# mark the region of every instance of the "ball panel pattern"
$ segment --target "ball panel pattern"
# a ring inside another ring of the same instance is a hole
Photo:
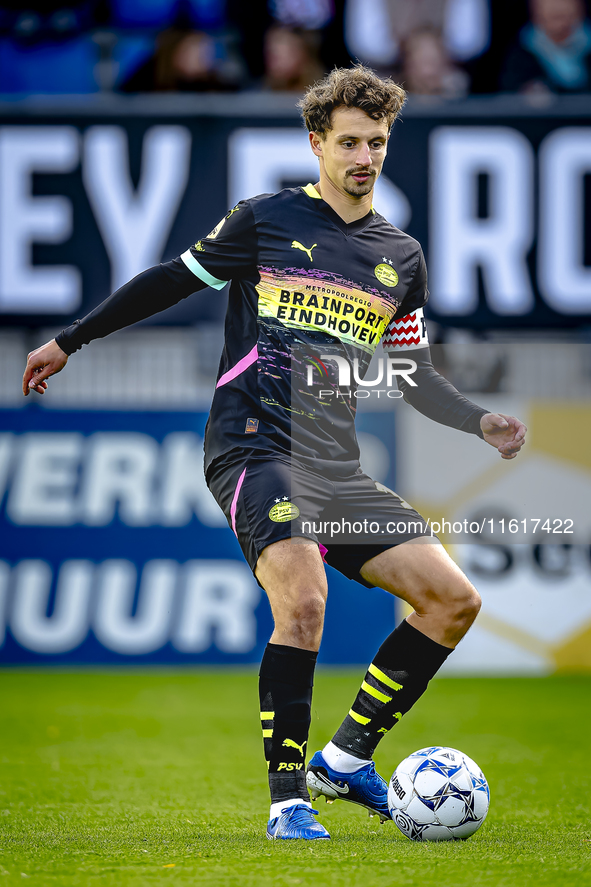
[[[431,824],[425,827],[421,833],[420,841],[445,841],[453,839],[453,834],[450,829],[440,825]]]
[[[465,820],[467,809],[464,800],[453,796],[444,799],[437,811],[437,819],[442,825],[449,826],[456,826]]]
[[[414,787],[416,791],[422,798],[427,799],[435,798],[444,788],[447,782],[446,776],[440,770],[427,769],[423,768],[418,771],[414,780]]]
[[[406,815],[410,817],[416,824],[427,824],[433,822],[433,810],[420,798],[415,795],[407,806],[405,810]]]
[[[419,841],[466,839],[478,829],[487,815],[490,797],[488,785],[483,773],[475,762],[458,750],[444,747],[429,747],[417,751],[404,760],[397,768],[390,781],[388,789],[388,803],[392,817],[401,831],[412,840]]]

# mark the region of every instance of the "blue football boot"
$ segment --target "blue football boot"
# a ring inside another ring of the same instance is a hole
[[[391,819],[387,801],[387,784],[376,771],[373,762],[362,767],[354,773],[341,773],[330,768],[323,757],[321,751],[317,751],[308,763],[306,779],[313,801],[320,795],[325,795],[328,804],[337,799],[348,801],[364,807],[369,810],[370,816],[378,815],[381,823]]]
[[[267,827],[267,838],[271,840],[282,840],[303,839],[307,840],[320,839],[330,839],[330,835],[321,823],[317,822],[313,817],[319,813],[305,804],[298,804],[283,810],[279,816],[269,820]]]

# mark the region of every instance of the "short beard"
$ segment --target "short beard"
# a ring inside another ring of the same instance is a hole
[[[351,196],[360,198],[365,196],[370,193],[375,183],[375,177],[371,175],[365,183],[355,183],[354,181],[352,185],[345,184],[344,187],[345,192]]]

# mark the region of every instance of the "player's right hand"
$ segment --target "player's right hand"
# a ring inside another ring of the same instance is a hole
[[[68,356],[57,344],[54,339],[28,354],[27,364],[23,378],[23,393],[26,397],[32,389],[42,395],[47,387],[47,378],[61,371],[68,361]]]

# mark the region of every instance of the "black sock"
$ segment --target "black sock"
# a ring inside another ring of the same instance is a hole
[[[259,674],[259,691],[265,755],[269,771],[269,783],[272,803],[298,797],[309,802],[305,771],[305,754],[311,717],[311,704],[314,670],[318,653],[292,647],[269,643],[264,652]]]
[[[361,688],[351,709],[332,740],[337,747],[361,759],[370,759],[381,739],[415,703],[424,692],[430,679],[434,676],[452,650],[435,642],[403,620],[381,646],[369,668]]]

